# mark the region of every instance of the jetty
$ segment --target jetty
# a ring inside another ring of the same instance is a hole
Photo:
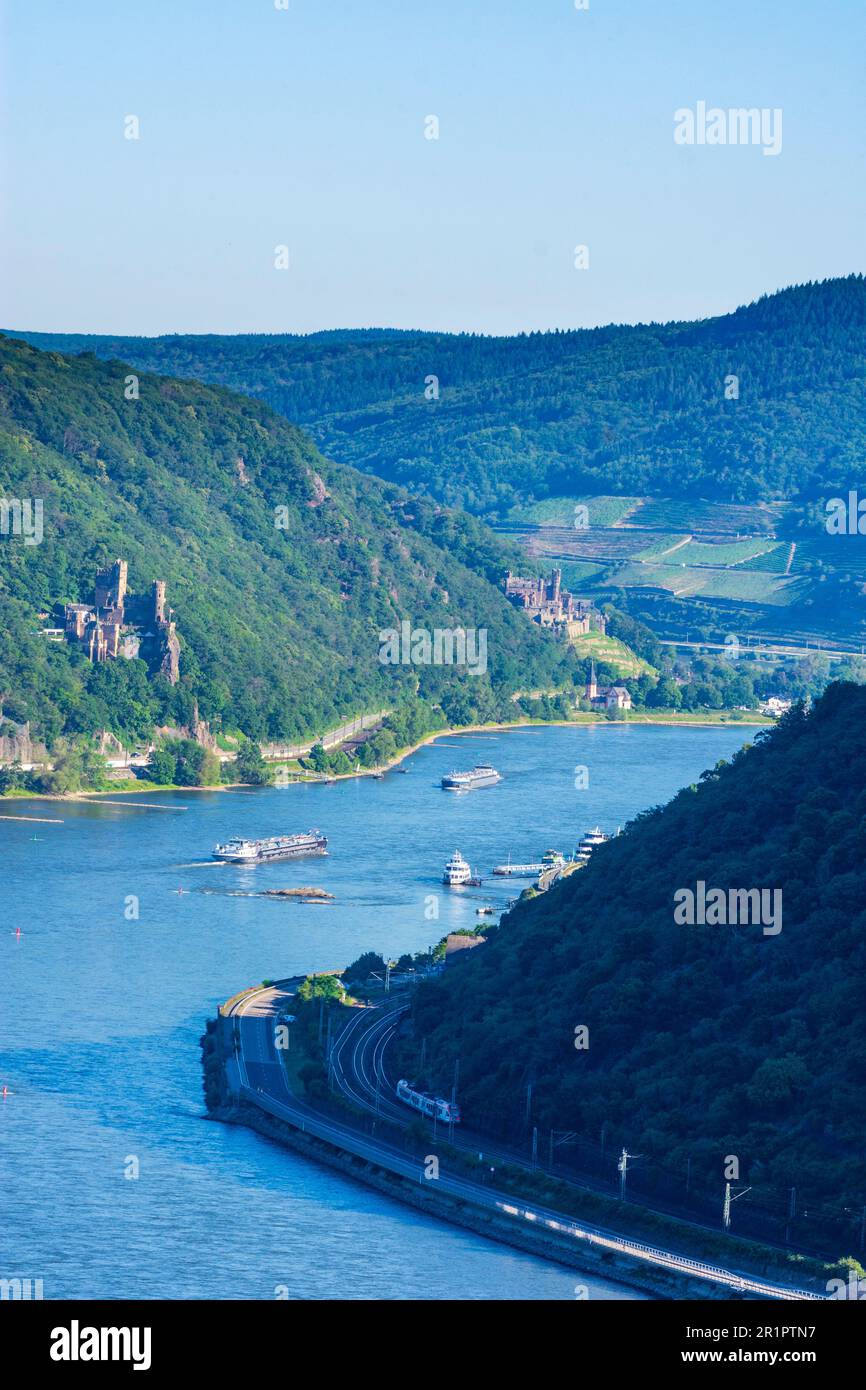
[[[508,863],[495,866],[492,871],[495,876],[536,877],[547,867],[541,862],[535,863],[520,863],[512,864],[509,858]]]
[[[157,810],[166,812],[183,811],[189,810],[187,806],[160,805],[161,804],[127,801],[109,800],[100,796],[96,797],[80,797],[68,798],[83,804],[98,805],[104,805],[137,809]]]
[[[45,818],[30,816],[3,815],[0,815],[0,820],[44,824],[63,824],[64,820],[56,818]]]

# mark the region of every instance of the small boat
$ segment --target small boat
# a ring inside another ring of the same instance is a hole
[[[489,764],[477,765],[468,771],[453,771],[441,779],[441,788],[447,790],[464,791],[486,786],[491,786],[501,781],[501,774]]]
[[[447,863],[444,870],[443,883],[448,886],[462,886],[469,885],[472,879],[471,869],[469,864],[463,857],[460,852],[456,850]]]
[[[555,867],[563,867],[567,861],[565,856],[560,851],[550,849],[544,852],[542,856],[542,868],[547,869]]]
[[[491,906],[483,906],[476,908],[476,916],[491,916],[495,915],[495,909]]]

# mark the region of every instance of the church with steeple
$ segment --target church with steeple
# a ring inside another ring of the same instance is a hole
[[[584,698],[592,707],[608,711],[613,710],[622,710],[626,711],[632,709],[632,701],[630,693],[626,687],[619,685],[600,687],[597,683],[595,663],[593,659],[590,674],[586,684]]]

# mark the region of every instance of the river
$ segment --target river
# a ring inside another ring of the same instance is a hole
[[[369,948],[394,955],[424,949],[450,930],[476,924],[475,906],[503,903],[523,885],[488,879],[482,888],[448,891],[440,883],[445,858],[457,848],[482,875],[507,858],[535,859],[550,846],[570,852],[584,831],[597,824],[611,832],[644,806],[658,804],[753,736],[753,729],[609,725],[452,735],[426,746],[385,777],[284,788],[144,795],[164,809],[41,801],[0,802],[1,813],[63,818],[63,825],[0,822],[2,1013],[0,1017],[0,1228],[0,1277],[42,1279],[45,1298],[274,1298],[278,1285],[305,1299],[574,1299],[576,1284],[588,1282],[590,1298],[635,1298],[631,1290],[593,1280],[432,1220],[309,1162],[250,1132],[204,1119],[198,1041],[206,1019],[227,996],[260,979],[339,967]],[[213,843],[235,834],[287,833],[315,827],[329,836],[328,857],[242,869],[207,862]],[[442,773],[489,759],[504,775],[498,786],[458,796],[438,790]],[[309,884],[336,894],[332,907],[251,897],[260,888]]]

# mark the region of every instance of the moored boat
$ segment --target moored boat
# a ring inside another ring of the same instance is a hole
[[[565,856],[559,851],[550,849],[544,852],[542,856],[542,869],[546,869],[564,866],[567,861]]]
[[[443,883],[449,886],[463,886],[469,884],[472,878],[470,864],[465,860],[460,852],[456,850],[446,864],[443,875]]]
[[[580,842],[575,853],[575,860],[585,863],[597,847],[607,842],[610,837],[597,825],[593,830],[589,831]]]

